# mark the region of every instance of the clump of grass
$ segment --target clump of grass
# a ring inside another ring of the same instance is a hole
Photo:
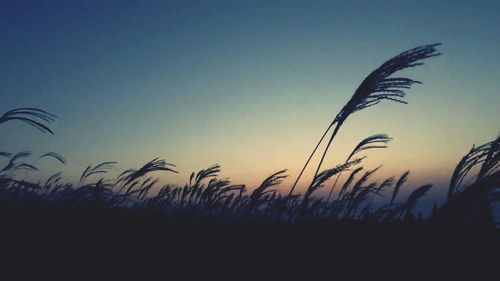
[[[17,163],[17,160],[31,156],[31,152],[27,151],[23,151],[13,155],[9,153],[4,155],[7,157],[10,157],[10,159],[8,163],[0,170],[0,173],[3,173],[8,171],[15,170],[21,165],[23,165],[26,163]]]
[[[268,177],[262,182],[260,186],[255,189],[250,196],[248,206],[250,215],[256,209],[267,202],[270,198],[276,195],[277,190],[273,189],[269,189],[272,187],[281,184],[284,179],[289,176],[285,174],[287,170],[281,170],[273,174]]]
[[[119,181],[124,181],[125,185],[127,185],[131,183],[149,173],[157,171],[167,171],[177,173],[179,173],[170,167],[175,167],[175,165],[168,163],[164,160],[160,160],[159,158],[155,158],[149,162],[144,165],[144,166],[137,170],[131,169],[126,171],[119,176]]]
[[[356,159],[332,169],[328,169],[319,174],[316,180],[303,196],[281,197],[278,187],[287,176],[285,169],[268,176],[257,188],[248,193],[245,185],[233,184],[227,179],[219,179],[220,165],[214,165],[191,175],[187,184],[182,186],[165,185],[155,193],[150,192],[158,182],[158,178],[151,177],[150,173],[157,171],[172,172],[172,165],[163,160],[154,159],[140,168],[126,170],[114,182],[101,177],[91,181],[92,176],[101,176],[106,175],[115,162],[105,162],[95,166],[90,166],[83,172],[78,185],[62,183],[61,172],[53,174],[43,183],[32,183],[16,180],[11,176],[0,174],[0,204],[28,205],[39,204],[54,206],[68,206],[72,208],[110,209],[128,210],[130,212],[157,212],[168,218],[186,218],[213,219],[225,221],[284,222],[319,221],[323,220],[336,221],[356,220],[381,222],[414,221],[414,211],[416,204],[432,189],[430,184],[417,188],[404,200],[398,200],[401,188],[408,178],[409,172],[403,173],[396,182],[392,176],[379,183],[369,180],[382,166],[368,170],[361,175],[363,167],[355,168],[343,185],[337,198],[331,202],[311,196],[331,177],[359,163],[360,159]],[[484,168],[474,184],[463,188],[435,212],[437,217],[443,217],[447,210],[452,210],[485,200],[500,200],[493,192],[498,188],[499,179],[498,164],[498,140],[488,143],[488,149],[484,150],[484,158],[480,162],[490,168]],[[386,205],[378,207],[373,202],[374,196],[384,196],[381,191],[394,185],[393,191]],[[30,156],[26,152],[18,155],[17,159]],[[475,193],[480,197],[470,197]],[[449,211],[455,215],[458,211]]]
[[[443,221],[461,224],[493,223],[493,217],[491,208],[491,204],[500,200],[500,136],[493,140],[479,146],[473,146],[469,152],[463,156],[457,165],[451,177],[448,190],[447,201],[439,209],[435,211],[435,221]],[[470,175],[471,171],[478,171],[476,176]],[[469,184],[464,184],[465,178],[469,178]]]
[[[281,222],[293,222],[321,220],[327,219],[331,220],[362,219],[357,210],[362,209],[362,216],[374,216],[366,202],[379,186],[375,183],[367,183],[369,177],[376,172],[378,168],[367,172],[348,190],[349,181],[344,186],[345,193],[341,200],[335,200],[336,206],[326,203],[323,198],[317,198],[312,196],[327,180],[341,171],[359,163],[360,159],[355,159],[337,167],[323,171],[312,186],[303,196],[295,195],[289,198],[281,196],[278,187],[287,176],[285,169],[268,176],[257,188],[248,193],[245,185],[233,184],[227,179],[219,179],[220,165],[214,165],[197,173],[192,173],[187,184],[181,187],[167,184],[154,193],[150,190],[159,183],[159,178],[150,176],[151,172],[160,171],[173,172],[173,165],[156,158],[137,169],[130,169],[120,174],[114,182],[104,178],[116,162],[105,162],[95,166],[89,165],[83,172],[77,185],[62,183],[61,171],[48,177],[45,182],[33,183],[15,180],[12,176],[0,175],[0,205],[5,203],[23,205],[41,204],[51,206],[62,206],[94,210],[111,209],[128,210],[132,212],[157,212],[166,217],[181,218],[213,219],[226,221]],[[406,209],[409,214],[420,196],[412,196]],[[29,157],[29,153],[21,153],[16,158]],[[358,168],[352,173],[355,174],[362,169]],[[100,176],[93,181],[94,176]]]
[[[347,158],[345,163],[348,163],[355,155],[364,151],[372,149],[387,148],[387,143],[393,139],[386,134],[378,134],[367,137],[360,142],[358,144]],[[329,201],[339,179],[342,173],[342,171],[338,173],[338,175],[334,183],[331,188],[326,200]]]
[[[309,163],[318,148],[333,127],[333,130],[320,159],[313,177],[312,182],[314,182],[320,170],[326,155],[334,139],[342,125],[351,114],[375,105],[385,100],[406,104],[407,102],[403,99],[406,95],[405,90],[409,89],[412,85],[420,82],[409,78],[401,77],[392,77],[393,74],[399,71],[421,65],[423,60],[440,55],[435,48],[440,45],[439,43],[426,45],[414,48],[404,52],[392,58],[370,73],[361,83],[351,98],[334,118],[323,134],[310,155],[291,188],[289,195],[291,195]]]

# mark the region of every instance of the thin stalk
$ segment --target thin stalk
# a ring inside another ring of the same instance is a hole
[[[335,188],[338,181],[343,171],[340,171],[336,178],[336,179],[332,187],[326,200],[326,202],[329,202],[330,199],[334,189]],[[353,154],[352,152],[346,160],[345,163],[348,163],[353,156],[354,155],[354,151]]]
[[[343,171],[340,171],[336,178],[336,179],[332,187],[326,200],[327,204],[328,203],[330,199],[334,189]],[[346,164],[348,161],[347,159]]]
[[[328,127],[325,131],[313,150],[302,169],[294,183],[291,188],[289,193],[286,198],[287,201],[290,196],[291,196],[297,184],[304,172],[309,163],[319,146],[320,145],[330,129],[332,128],[336,121],[333,121]]]
[[[318,165],[315,173],[312,180],[311,185],[313,184],[318,174],[325,157],[328,150],[334,138],[338,132],[343,122],[341,121],[342,122],[338,122],[334,130],[324,151],[320,161]]]

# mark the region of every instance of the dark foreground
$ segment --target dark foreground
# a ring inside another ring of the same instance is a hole
[[[121,210],[92,210],[88,209],[2,206],[0,212],[2,251],[2,273],[13,269],[18,278],[32,274],[52,276],[68,273],[90,277],[107,273],[116,278],[134,273],[171,277],[180,274],[186,278],[204,276],[232,276],[238,281],[236,273],[267,280],[272,276],[308,276],[330,274],[334,276],[343,272],[352,276],[367,275],[377,279],[383,276],[437,276],[425,274],[441,274],[448,276],[467,270],[475,280],[486,280],[480,277],[498,267],[500,248],[500,233],[496,228],[436,226],[426,223],[387,224],[360,222],[323,222],[291,224],[224,223],[215,221],[205,221],[183,218],[166,220],[157,214],[149,213],[132,213]]]

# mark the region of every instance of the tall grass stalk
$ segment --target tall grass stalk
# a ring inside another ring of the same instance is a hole
[[[325,138],[332,127],[334,128],[319,161],[312,179],[311,184],[313,184],[318,174],[325,159],[327,153],[335,137],[343,124],[352,113],[375,105],[384,100],[394,101],[400,103],[406,104],[407,102],[402,99],[406,96],[405,90],[410,88],[412,84],[421,82],[407,78],[401,77],[390,77],[395,73],[401,70],[418,66],[423,64],[421,61],[428,58],[440,55],[435,48],[441,43],[436,43],[417,47],[404,52],[392,58],[384,63],[366,77],[357,89],[352,97],[335,117],[323,134],[318,143],[313,150],[290,190],[289,195],[291,195],[309,163],[319,146]]]

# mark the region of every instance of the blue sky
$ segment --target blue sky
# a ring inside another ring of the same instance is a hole
[[[355,114],[344,126],[327,161],[329,167],[341,161],[358,141],[373,133],[387,133],[395,138],[388,150],[370,153],[367,168],[385,164],[381,175],[398,175],[410,168],[414,185],[426,181],[442,183],[447,181],[455,163],[471,146],[491,140],[498,134],[500,63],[498,53],[500,38],[500,1],[1,1],[0,6],[0,112],[23,106],[39,107],[58,115],[59,119],[53,126],[56,136],[44,135],[20,123],[11,122],[0,127],[0,146],[2,151],[16,152],[30,149],[36,156],[48,151],[57,151],[68,159],[68,165],[63,167],[51,162],[43,163],[41,175],[62,170],[67,178],[74,180],[87,165],[108,161],[119,161],[118,170],[139,166],[157,156],[178,165],[179,175],[167,175],[165,181],[184,183],[191,172],[218,163],[222,165],[224,177],[252,185],[279,169],[288,168],[291,175],[296,175],[321,133],[366,75],[386,60],[404,50],[427,43],[442,42],[443,56],[429,60],[423,67],[409,71],[407,76],[425,82],[408,91],[408,105],[388,103]]]

